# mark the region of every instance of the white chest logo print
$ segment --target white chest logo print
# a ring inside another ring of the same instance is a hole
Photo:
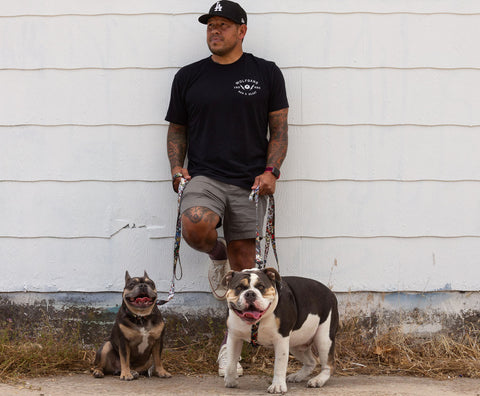
[[[252,96],[256,94],[261,88],[258,81],[253,79],[241,79],[243,80],[239,80],[234,83],[234,90],[240,94],[243,95],[248,96]]]

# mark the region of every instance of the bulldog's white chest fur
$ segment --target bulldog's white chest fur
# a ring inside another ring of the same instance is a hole
[[[289,338],[289,345],[292,347],[310,344],[319,327],[319,323],[320,319],[318,315],[310,313],[300,329],[291,332]],[[257,339],[258,344],[268,347],[274,346],[278,339],[284,338],[278,331],[277,318],[272,313],[270,315],[263,317],[259,324],[258,328]],[[227,319],[232,321],[229,325],[229,332],[247,342],[252,341],[252,326],[232,315]],[[329,320],[327,320],[324,327],[329,328]]]
[[[143,354],[147,348],[149,344],[148,341],[149,333],[145,328],[141,328],[140,331],[140,332],[142,336],[141,342],[138,346],[138,350],[140,354]]]

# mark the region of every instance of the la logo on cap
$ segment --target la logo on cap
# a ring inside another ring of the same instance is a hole
[[[216,6],[214,10],[214,11],[218,12],[222,11],[222,5],[221,5],[219,0],[216,4]]]

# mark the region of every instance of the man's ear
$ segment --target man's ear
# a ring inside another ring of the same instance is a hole
[[[238,29],[239,37],[242,41],[245,38],[247,30],[247,25],[245,24],[241,24]]]

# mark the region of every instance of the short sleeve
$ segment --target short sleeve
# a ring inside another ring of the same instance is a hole
[[[182,125],[186,125],[188,120],[187,116],[187,112],[185,102],[185,90],[180,73],[178,71],[175,76],[172,84],[170,100],[169,107],[165,119],[170,122],[176,124]]]
[[[271,75],[271,81],[269,103],[268,110],[269,112],[276,111],[289,107],[288,101],[286,93],[285,81],[282,72],[276,64],[273,64]]]

